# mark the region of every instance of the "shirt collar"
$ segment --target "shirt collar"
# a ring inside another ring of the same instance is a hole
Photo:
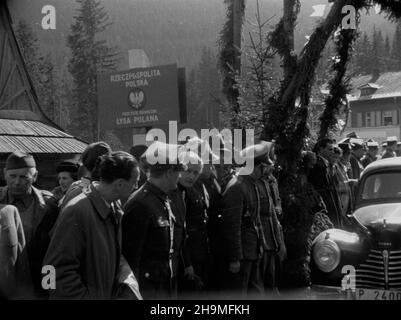
[[[89,198],[99,214],[105,221],[111,213],[112,214],[111,206],[100,194],[96,188],[97,184],[93,182],[89,187],[90,191],[86,194],[88,198]]]
[[[158,187],[152,183],[148,181],[146,183],[145,181],[144,188],[145,188],[149,190],[155,194],[155,195],[163,200],[167,200],[168,199],[168,195]]]

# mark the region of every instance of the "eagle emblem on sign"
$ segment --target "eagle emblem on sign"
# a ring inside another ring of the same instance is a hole
[[[137,110],[141,109],[145,106],[146,102],[146,97],[145,92],[141,89],[135,88],[129,92],[128,99],[128,104],[133,108]]]

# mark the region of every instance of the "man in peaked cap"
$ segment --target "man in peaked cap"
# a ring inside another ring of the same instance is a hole
[[[371,163],[377,160],[378,159],[377,154],[378,156],[378,150],[379,146],[378,142],[374,141],[373,139],[369,139],[366,143],[366,145],[368,149],[365,155],[362,157],[361,162],[365,169],[370,163]]]
[[[363,139],[355,138],[351,138],[350,141],[352,149],[350,161],[352,173],[350,178],[353,179],[359,179],[362,172],[364,168],[361,162],[361,159],[364,155],[364,150]]]
[[[387,137],[387,146],[385,151],[382,156],[382,159],[388,158],[395,157],[397,156],[395,151],[397,147],[397,144],[398,140],[396,136],[391,136]]]
[[[251,175],[239,174],[231,179],[223,195],[224,208],[221,221],[227,263],[226,276],[226,289],[232,289],[244,297],[249,293],[263,294],[266,277],[274,276],[267,271],[271,261],[265,261],[266,252],[272,252],[274,257],[285,249],[280,224],[273,208],[274,204],[268,183],[265,179],[265,173],[273,164],[269,156],[271,144],[267,143],[261,143],[244,148],[240,154],[245,160],[253,161],[254,165]]]
[[[178,145],[171,145],[156,141],[150,145],[145,153],[146,162],[150,170],[150,177],[141,188],[134,192],[125,205],[124,209],[125,213],[122,222],[122,246],[123,254],[137,277],[144,299],[170,299],[176,297],[176,280],[175,267],[177,254],[174,249],[179,247],[175,235],[184,231],[182,207],[180,203],[172,203],[170,195],[177,187],[179,175],[185,168],[178,157]]]
[[[8,156],[4,173],[7,186],[0,188],[0,203],[13,205],[18,209],[22,223],[26,245],[21,255],[26,255],[28,259],[21,259],[21,264],[18,265],[17,280],[21,283],[15,297],[42,298],[46,297],[46,293],[42,288],[41,284],[42,278],[42,264],[49,242],[49,232],[56,220],[58,215],[57,201],[50,192],[43,190],[39,190],[33,186],[36,180],[38,174],[35,161],[32,155],[21,151],[15,151]]]

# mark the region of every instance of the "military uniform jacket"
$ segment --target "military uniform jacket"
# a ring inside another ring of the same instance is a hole
[[[169,263],[170,255],[170,232],[169,213],[165,203],[169,198],[163,191],[148,181],[132,195],[125,205],[124,210],[125,213],[122,222],[122,242],[123,254],[132,269],[138,278],[139,284],[145,279],[157,283],[169,281],[171,275]],[[172,210],[175,207],[171,206]]]
[[[395,152],[387,149],[386,150],[383,154],[382,157],[382,159],[388,158],[395,157],[397,156]]]
[[[203,188],[203,184],[197,182],[192,188],[184,188],[180,186],[183,190],[186,208],[186,225],[187,237],[183,253],[184,263],[185,266],[189,266],[193,263],[207,261],[209,254],[209,245],[207,229],[208,216],[207,213],[207,205]]]
[[[41,284],[42,278],[42,265],[44,257],[50,241],[49,233],[56,221],[59,213],[57,201],[49,191],[38,189],[32,186],[32,191],[34,199],[33,216],[33,235],[31,241],[27,243],[25,248],[29,261],[29,267],[32,279],[34,289],[36,297],[46,297],[46,293],[42,288]],[[5,204],[11,204],[9,198],[7,186],[0,189],[0,203]],[[21,277],[25,277],[23,274]]]
[[[352,173],[350,179],[359,179],[361,174],[364,169],[364,167],[360,161],[352,154],[350,158],[351,170]]]
[[[222,234],[224,238],[227,249],[227,257],[229,261],[245,260],[254,260],[259,258],[264,250],[270,250],[279,251],[282,239],[281,232],[281,228],[274,210],[274,206],[269,189],[268,182],[261,179],[256,181],[248,176],[239,175],[232,178],[228,185],[223,195],[224,199],[224,208],[222,216]]]
[[[329,165],[327,161],[323,158],[321,156],[317,156],[317,160],[316,164],[309,174],[308,179],[315,189],[321,196],[324,202],[327,209],[328,215],[331,220],[336,227],[338,227],[342,225],[340,198],[339,192],[336,188],[336,184],[332,175],[329,169]]]
[[[377,160],[377,157],[373,158],[370,154],[366,154],[362,157],[361,162],[362,164],[365,169],[370,163],[371,163]]]

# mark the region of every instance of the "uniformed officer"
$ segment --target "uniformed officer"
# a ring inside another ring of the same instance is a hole
[[[352,172],[350,179],[359,179],[362,172],[364,168],[361,162],[361,158],[363,157],[364,153],[363,139],[351,138],[350,141],[352,149],[350,161]]]
[[[203,163],[200,157],[195,153],[190,151],[180,154],[181,161],[187,165],[187,170],[181,173],[179,180],[178,188],[182,194],[186,208],[186,216],[185,216],[187,236],[183,250],[184,266],[184,276],[187,281],[183,280],[183,289],[187,291],[193,290],[198,291],[207,287],[211,260],[207,228],[208,218],[209,196],[205,186],[198,179],[203,167]]]
[[[379,145],[378,142],[374,141],[373,139],[369,139],[366,144],[366,145],[368,149],[367,151],[361,160],[362,165],[366,168],[369,164],[377,160],[378,150]]]
[[[223,195],[224,199],[224,208],[222,216],[222,233],[226,248],[227,269],[226,288],[240,292],[242,296],[252,293],[260,294],[264,293],[262,274],[260,267],[261,258],[266,250],[272,250],[276,252],[280,251],[280,243],[279,236],[276,232],[275,226],[279,226],[278,220],[271,223],[271,219],[275,220],[271,215],[273,211],[268,207],[273,204],[268,184],[263,180],[264,172],[270,149],[266,143],[261,143],[246,148],[240,153],[243,158],[253,159],[254,167],[251,175],[242,175],[241,171],[231,179]]]
[[[123,254],[137,277],[142,294],[145,299],[170,299],[176,297],[176,276],[174,272],[174,247],[176,247],[174,240],[176,219],[176,215],[180,214],[170,200],[169,193],[176,189],[180,172],[186,168],[178,161],[178,147],[155,141],[146,151],[146,160],[150,169],[150,176],[147,182],[129,198],[124,209],[125,213],[122,222],[122,244]]]
[[[58,214],[57,201],[50,192],[38,189],[33,186],[37,178],[38,174],[35,161],[32,155],[22,151],[15,151],[8,156],[4,173],[7,186],[0,188],[0,203],[14,205],[18,210],[21,218],[26,244],[25,248],[21,255],[27,255],[28,259],[21,259],[21,264],[17,264],[17,277],[21,284],[19,288],[19,297],[38,298],[46,298],[46,293],[41,287],[42,277],[42,263],[48,246],[50,241],[49,232],[53,226],[57,218]]]
[[[397,147],[397,142],[398,140],[396,136],[389,136],[391,137],[387,137],[387,146],[385,151],[382,156],[382,159],[388,158],[395,157],[397,156],[395,151]]]

